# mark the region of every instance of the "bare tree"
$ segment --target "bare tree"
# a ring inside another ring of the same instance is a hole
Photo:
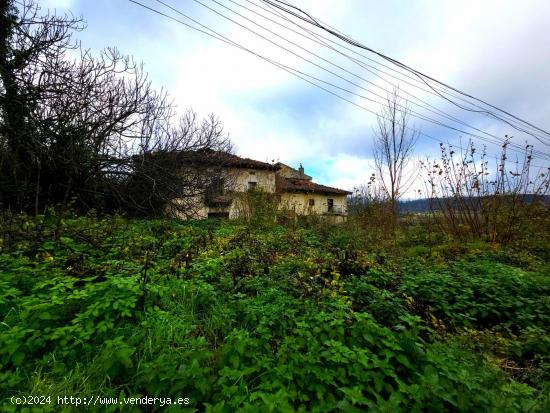
[[[72,31],[83,29],[83,20],[70,16],[54,16],[47,14],[39,17],[39,6],[29,1],[20,1],[0,0],[0,138],[2,149],[0,156],[0,201],[6,205],[28,210],[35,187],[40,187],[41,169],[44,161],[40,155],[44,144],[36,132],[34,110],[46,93],[38,84],[43,84],[41,74],[49,71],[48,67],[59,59],[65,52],[78,46],[71,38]]]
[[[48,206],[66,205],[73,199],[76,207],[109,210],[120,209],[135,214],[158,214],[176,206],[180,212],[190,215],[191,203],[185,200],[196,199],[215,173],[205,174],[204,160],[214,153],[231,151],[231,145],[218,120],[212,116],[200,122],[191,110],[178,120],[176,109],[166,92],[154,90],[142,66],[110,47],[95,57],[71,39],[71,33],[84,27],[81,19],[70,16],[40,15],[40,9],[33,0],[0,0],[0,206],[37,213]],[[202,163],[188,163],[191,158]]]
[[[213,115],[199,122],[196,113],[189,109],[176,126],[168,124],[153,128],[150,134],[142,134],[139,143],[139,152],[133,155],[127,151],[127,156],[118,158],[117,170],[112,174],[124,177],[113,189],[113,197],[119,204],[120,209],[139,215],[158,215],[165,214],[188,218],[196,218],[208,195],[213,195],[219,198],[211,202],[223,202],[222,195],[230,192],[233,187],[232,177],[228,174],[227,159],[232,150],[231,142],[224,133],[219,120]]]
[[[382,188],[389,201],[393,213],[397,214],[397,201],[413,182],[414,176],[404,176],[405,171],[410,162],[413,149],[420,133],[409,126],[410,120],[410,109],[406,101],[401,98],[399,89],[395,88],[392,92],[388,92],[386,103],[378,117],[378,127],[375,131],[374,152],[375,165],[378,173]]]

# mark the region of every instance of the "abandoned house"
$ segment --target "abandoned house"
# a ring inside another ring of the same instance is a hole
[[[351,192],[318,184],[312,181],[312,177],[305,174],[302,166],[297,170],[282,163],[271,164],[222,152],[209,152],[207,164],[222,160],[217,165],[222,165],[224,173],[217,176],[206,189],[202,198],[196,200],[200,204],[197,214],[197,218],[218,217],[234,218],[239,216],[239,207],[236,201],[238,194],[251,190],[261,190],[275,195],[279,208],[285,208],[293,216],[314,214],[326,217],[335,222],[341,222],[345,220],[347,215],[347,197]]]

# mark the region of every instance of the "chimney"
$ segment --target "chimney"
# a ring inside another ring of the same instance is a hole
[[[300,178],[303,178],[304,176],[304,169],[301,163],[300,164],[299,170],[298,168]]]

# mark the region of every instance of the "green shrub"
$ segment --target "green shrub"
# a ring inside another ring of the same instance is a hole
[[[543,277],[536,277],[516,268],[486,260],[480,260],[475,262],[458,262],[450,268],[436,272],[425,270],[417,270],[408,273],[403,280],[400,291],[426,306],[430,306],[437,316],[450,320],[457,326],[473,326],[479,328],[489,328],[496,325],[516,331],[529,326],[548,326],[550,322],[550,279]]]
[[[503,250],[478,243],[462,246],[446,242],[436,243],[429,233],[414,237],[405,230],[386,243],[375,243],[367,230],[350,226],[287,225],[205,221],[145,220],[133,221],[118,217],[57,215],[54,210],[43,216],[12,215],[0,223],[0,399],[19,394],[134,396],[190,397],[189,411],[233,412],[282,411],[383,411],[394,412],[487,411],[548,412],[549,344],[550,285],[544,259],[525,250],[506,261]],[[508,362],[520,369],[524,374],[511,373]],[[100,410],[123,411],[118,405]],[[444,324],[452,327],[430,334]],[[44,411],[56,411],[53,406],[44,406]]]

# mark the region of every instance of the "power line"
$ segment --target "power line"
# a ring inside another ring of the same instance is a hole
[[[508,112],[489,103],[431,77],[404,64],[397,60],[383,54],[369,47],[364,45],[344,34],[323,24],[306,12],[291,4],[281,0],[262,0],[262,1],[298,18],[323,30],[333,35],[350,44],[368,51],[414,74],[422,80],[426,85],[439,94],[426,80],[427,79],[440,85],[484,104],[502,113],[506,114],[523,123],[534,128],[547,135],[550,136],[550,132],[542,129]],[[440,94],[441,97],[447,100],[451,103],[465,110],[476,111],[462,106]],[[483,109],[482,111],[505,122],[513,127],[515,126],[491,112]],[[302,15],[295,12],[292,9],[299,11]],[[288,8],[283,7],[280,4],[287,6]]]
[[[135,0],[129,0],[129,1],[150,11],[174,21],[187,27],[212,37],[252,54],[313,85],[336,97],[377,116],[384,118],[372,110],[364,106],[358,104],[306,78],[320,80],[312,76],[268,58],[257,53],[235,42],[223,35],[210,28],[160,0],[154,0],[206,30],[200,29],[182,21],[170,15],[139,2]],[[405,126],[407,129],[411,130],[439,143],[443,143],[442,141],[432,136],[409,127]],[[333,87],[339,88],[336,85],[323,81]],[[459,146],[450,144],[448,141],[447,144],[463,149]]]
[[[220,12],[206,5],[199,0],[193,0],[197,3],[227,20],[250,32],[300,59],[305,61],[353,85],[358,88],[375,95],[384,99],[383,97],[340,75],[322,66],[315,63],[308,59],[269,39],[250,28],[234,20]],[[496,143],[487,138],[457,128],[433,119],[410,109],[411,114],[416,117],[429,122],[470,136],[491,143]],[[361,98],[380,104],[382,103],[346,89],[321,80],[323,82],[331,85],[341,90]],[[300,49],[309,53],[323,60],[360,78],[360,77],[335,64],[304,48],[297,45]],[[290,43],[292,42],[268,29],[264,28],[258,24],[245,17],[249,21],[261,27],[265,30]],[[181,13],[180,11],[160,0],[155,0],[177,13]],[[504,142],[500,137],[481,131],[486,134],[497,140],[498,145]],[[518,148],[522,150],[521,146],[511,143],[510,146]],[[539,155],[546,156],[542,151]],[[241,16],[239,13],[235,12]]]
[[[338,68],[347,73],[363,81],[372,86],[387,92],[385,88],[334,63],[313,52],[266,28],[228,7],[215,0],[211,0],[215,3],[233,13],[262,28],[272,34],[294,45],[304,51],[333,66]],[[497,139],[501,139],[500,137],[486,132],[466,123],[459,119],[436,108],[416,96],[411,96],[415,99],[425,104],[420,104],[413,101],[409,102],[429,112],[443,117],[448,120],[453,121]],[[233,3],[245,8],[260,16],[261,16],[278,25],[286,28],[297,34],[314,41],[316,40],[306,36],[260,14],[240,5],[232,0],[228,0]],[[355,86],[382,99],[387,98],[352,82],[348,82]],[[429,117],[424,117],[423,120],[431,121]],[[411,113],[421,115],[417,112],[411,111]],[[325,45],[325,46],[337,51],[335,49]],[[323,44],[321,42],[315,41],[319,44]],[[194,0],[201,4],[198,0]],[[442,125],[438,121],[437,124]]]
[[[345,57],[365,70],[370,73],[395,87],[397,86],[379,74],[381,73],[429,94],[441,98],[441,94],[433,90],[435,88],[440,92],[445,93],[474,107],[483,108],[476,104],[467,100],[461,96],[450,91],[445,92],[435,86],[428,89],[411,82],[413,81],[425,86],[425,82],[419,80],[417,76],[413,76],[402,72],[393,67],[384,64],[361,53],[318,33],[317,34],[289,18],[268,4],[269,10],[258,4],[250,0],[245,1],[262,10],[291,23],[299,28],[303,31],[309,34],[309,36],[299,32],[266,16],[238,3],[233,0],[228,0],[233,3],[286,29],[300,36],[304,37],[333,51]],[[329,45],[325,42],[328,42],[349,51],[363,59],[367,60],[411,80],[409,81],[358,59],[353,57],[348,54]],[[453,116],[437,108],[425,101],[413,95],[413,98],[423,103],[444,116],[447,116],[457,122],[465,124]],[[531,132],[517,126],[513,120],[509,120],[514,127],[532,136],[547,139],[536,134],[536,132]],[[368,68],[374,69],[374,72]]]
[[[453,87],[446,84],[420,72],[392,58],[374,50],[364,45],[326,24],[320,24],[318,19],[313,18],[310,14],[284,1],[276,0],[275,1],[297,10],[308,17],[307,19],[285,8],[273,3],[271,0],[261,0],[263,1],[319,28],[357,47],[367,50],[400,67],[401,67],[414,74],[420,79],[429,87],[443,98],[463,109],[475,112],[482,112],[495,117],[507,123],[507,121],[499,117],[492,112],[483,109],[479,111],[462,107],[439,93],[433,86],[426,81],[427,79],[437,83],[447,88],[455,91],[463,95],[483,103],[513,117],[518,120],[550,136],[550,133],[535,126],[526,121],[515,116],[480,99],[474,97]],[[514,127],[515,125],[509,124]]]
[[[266,28],[228,7],[223,5],[216,0],[211,0],[215,3],[245,19],[274,35],[294,45],[304,51],[354,76],[379,89],[386,91],[383,87],[364,78],[306,49],[284,37]],[[437,115],[470,128],[491,137],[495,139],[501,144],[502,138],[493,134],[489,133],[467,123],[445,112],[440,110],[427,102],[411,94],[411,97],[424,103],[424,105],[411,101],[411,103]],[[247,10],[295,33],[299,35],[331,49],[341,54],[341,52],[324,43],[311,38],[265,16],[237,3],[237,2],[230,0],[233,3]],[[469,134],[480,139],[486,139],[479,136],[450,126],[413,110],[410,111],[412,115],[421,119],[435,124],[439,126],[446,127],[459,132]],[[340,76],[329,70],[328,72],[363,90],[384,100],[387,98],[380,95]],[[219,15],[258,35],[257,33],[214,10],[207,6],[206,7]],[[362,95],[356,94],[356,96],[382,104],[381,102],[366,97]],[[319,66],[301,56],[297,56],[300,58],[319,67]],[[288,51],[287,49],[269,40],[268,41]],[[348,90],[338,87],[340,89],[350,93],[355,93]],[[195,0],[198,3],[202,5],[201,1]],[[387,82],[395,87],[397,85]],[[259,36],[265,39],[266,38],[260,35]],[[290,52],[295,56],[297,54]]]

